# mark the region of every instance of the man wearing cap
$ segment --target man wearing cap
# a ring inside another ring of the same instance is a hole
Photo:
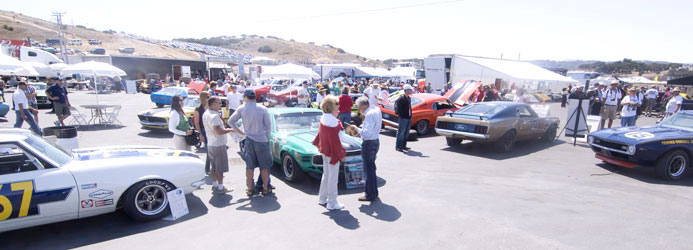
[[[59,78],[56,82],[56,84],[48,88],[45,92],[48,99],[52,100],[53,105],[56,115],[58,119],[55,123],[56,126],[65,126],[64,120],[71,115],[70,108],[70,102],[68,97],[68,93],[67,89],[63,86],[62,82]]]
[[[637,108],[642,105],[642,100],[637,94],[638,91],[637,88],[631,88],[628,95],[622,99],[621,103],[622,107],[621,112],[621,127],[635,126],[636,119],[637,115]]]
[[[12,96],[13,100],[16,117],[16,121],[13,128],[21,128],[24,121],[28,122],[32,131],[40,136],[43,135],[40,129],[34,119],[32,113],[36,113],[39,112],[29,105],[26,94],[27,84],[24,82],[19,82],[17,88]]]
[[[411,85],[407,84],[403,87],[404,91],[404,95],[401,95],[395,102],[395,111],[398,116],[398,129],[396,139],[396,151],[402,152],[405,150],[409,150],[410,148],[406,146],[410,128],[411,128],[411,120],[412,116],[411,107],[411,100],[410,95],[414,94],[413,93],[414,89]]]
[[[666,106],[666,117],[668,117],[680,111],[683,102],[683,98],[680,94],[680,90],[677,86],[676,88],[674,88],[672,92],[672,96],[669,100]]]
[[[241,105],[236,111],[228,120],[228,124],[235,129],[239,129],[236,124],[239,119],[242,119],[243,123],[244,132],[246,136],[244,148],[245,150],[247,196],[252,196],[254,191],[253,184],[253,180],[254,168],[259,167],[263,186],[262,194],[266,195],[272,192],[269,186],[269,170],[273,165],[269,142],[271,129],[270,116],[267,109],[263,106],[256,103],[256,95],[255,91],[251,89],[247,89],[244,93],[245,104]]]
[[[600,114],[601,116],[600,129],[603,129],[606,121],[608,118],[608,128],[611,128],[614,120],[618,111],[618,107],[620,106],[620,102],[623,97],[621,91],[618,87],[619,81],[615,80],[611,82],[611,87],[603,93],[602,100],[603,105]]]
[[[650,114],[656,103],[659,92],[656,88],[656,87],[657,86],[653,85],[645,92],[646,99],[645,106],[645,114],[646,116],[650,116]]]

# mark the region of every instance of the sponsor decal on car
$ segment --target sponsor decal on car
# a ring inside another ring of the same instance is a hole
[[[97,200],[94,202],[94,206],[96,207],[100,207],[107,206],[115,204],[114,203],[113,199],[108,199],[104,200]]]
[[[90,193],[89,196],[90,198],[101,199],[111,196],[113,193],[113,191],[101,189],[100,190]]]
[[[51,202],[64,201],[69,195],[73,187],[69,187],[36,192],[33,180],[29,181],[23,181],[0,184],[0,221],[36,215],[40,214],[40,210],[38,205]]]
[[[90,184],[83,184],[79,187],[82,187],[80,188],[84,190],[87,189],[92,189],[97,187],[97,184],[96,183],[92,183]]]
[[[666,141],[662,141],[661,144],[664,145],[682,144],[689,144],[691,143],[690,140],[670,140]]]
[[[637,139],[637,140],[654,138],[656,136],[653,134],[648,132],[638,131],[636,132],[629,132],[623,135],[625,136],[625,137],[633,139]]]
[[[94,203],[94,201],[90,199],[86,200],[82,200],[81,203],[81,207],[84,208],[88,208],[93,207]]]

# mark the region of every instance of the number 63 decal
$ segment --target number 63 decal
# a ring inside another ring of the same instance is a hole
[[[62,201],[66,199],[71,191],[73,187],[37,192],[35,190],[33,181],[22,181],[20,182],[8,183],[0,184],[0,221],[17,218],[35,215],[39,215],[39,210],[38,205],[40,204],[58,201]]]

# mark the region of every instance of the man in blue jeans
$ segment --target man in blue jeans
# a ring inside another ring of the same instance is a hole
[[[22,81],[18,83],[17,89],[13,95],[13,100],[16,117],[16,123],[14,124],[14,128],[21,128],[24,121],[28,122],[32,131],[40,136],[43,135],[40,129],[34,119],[32,112],[37,113],[38,111],[33,108],[34,107],[29,106],[25,91],[26,91],[27,87],[26,83]]]
[[[377,153],[379,149],[379,134],[382,124],[382,115],[380,109],[374,106],[370,107],[369,100],[365,97],[360,97],[356,102],[360,113],[366,114],[361,129],[353,125],[349,125],[359,133],[363,141],[361,153],[364,165],[364,171],[366,179],[365,196],[359,198],[358,201],[373,201],[378,198],[376,167],[375,161]]]
[[[409,133],[411,126],[412,111],[411,110],[411,99],[410,95],[413,95],[414,89],[411,85],[407,84],[403,87],[405,94],[399,97],[395,102],[395,111],[398,117],[398,128],[396,140],[396,151],[402,152],[405,150],[409,150],[410,148],[406,146]]]

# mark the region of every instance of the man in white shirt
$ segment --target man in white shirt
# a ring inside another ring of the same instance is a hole
[[[374,107],[377,107],[378,104],[380,99],[380,92],[379,85],[377,84],[373,84],[362,92],[368,97],[369,104]]]
[[[239,106],[241,106],[243,102],[243,98],[241,94],[237,92],[237,88],[235,85],[231,85],[230,88],[231,90],[226,95],[227,102],[227,106],[229,110],[229,116],[233,115],[236,109],[237,110]]]
[[[680,111],[683,102],[683,98],[680,94],[680,90],[677,86],[672,92],[672,96],[666,106],[666,117],[668,117]]]
[[[32,131],[40,136],[43,135],[41,130],[38,126],[33,117],[32,113],[36,113],[39,112],[29,105],[26,95],[25,91],[27,88],[26,82],[18,82],[18,86],[13,95],[13,100],[16,117],[16,121],[13,128],[21,128],[24,121],[28,122]]]
[[[223,85],[222,86],[222,90],[224,91],[224,95],[227,96],[228,96],[231,91],[231,83],[230,85],[229,81],[225,80]]]
[[[657,86],[652,85],[650,89],[647,90],[645,94],[646,98],[647,98],[645,103],[646,107],[645,112],[646,116],[650,116],[650,114],[656,103],[656,102],[659,92],[656,87]]]
[[[629,91],[629,95],[623,98],[621,102],[622,107],[621,114],[621,127],[635,126],[635,123],[637,115],[637,111],[638,107],[642,105],[642,98],[638,97],[637,92],[638,92],[636,88],[631,88]]]
[[[308,87],[307,82],[303,82],[302,84],[302,88],[298,89],[297,94],[298,104],[301,105],[305,104],[306,106],[306,108],[309,104],[310,96],[308,93],[307,88]]]
[[[389,95],[389,88],[386,86],[381,89],[379,97],[379,104],[383,104],[388,101]]]
[[[215,193],[225,193],[233,191],[233,189],[228,189],[223,186],[223,174],[229,171],[227,150],[226,146],[227,142],[227,133],[236,132],[243,133],[239,130],[233,129],[226,129],[223,121],[220,115],[221,101],[217,96],[211,96],[208,102],[208,110],[204,112],[203,118],[203,122],[207,137],[207,146],[208,154],[212,167],[210,175],[213,181],[213,186],[212,191]]]
[[[362,139],[362,149],[361,153],[364,165],[364,172],[366,179],[365,196],[359,198],[358,201],[369,201],[371,202],[378,198],[376,167],[375,161],[377,153],[379,150],[379,134],[382,124],[382,115],[380,109],[377,107],[370,105],[369,100],[364,97],[360,97],[356,102],[357,105],[360,112],[365,115],[364,120],[362,124],[362,128],[358,128],[354,125],[350,125],[351,129],[356,130]]]
[[[618,87],[619,81],[615,80],[611,82],[611,87],[603,93],[602,97],[602,101],[603,105],[600,113],[601,117],[600,129],[604,128],[605,121],[608,119],[608,128],[611,128],[613,121],[616,117],[618,110],[618,106],[620,106],[620,102],[623,97],[621,91]]]

